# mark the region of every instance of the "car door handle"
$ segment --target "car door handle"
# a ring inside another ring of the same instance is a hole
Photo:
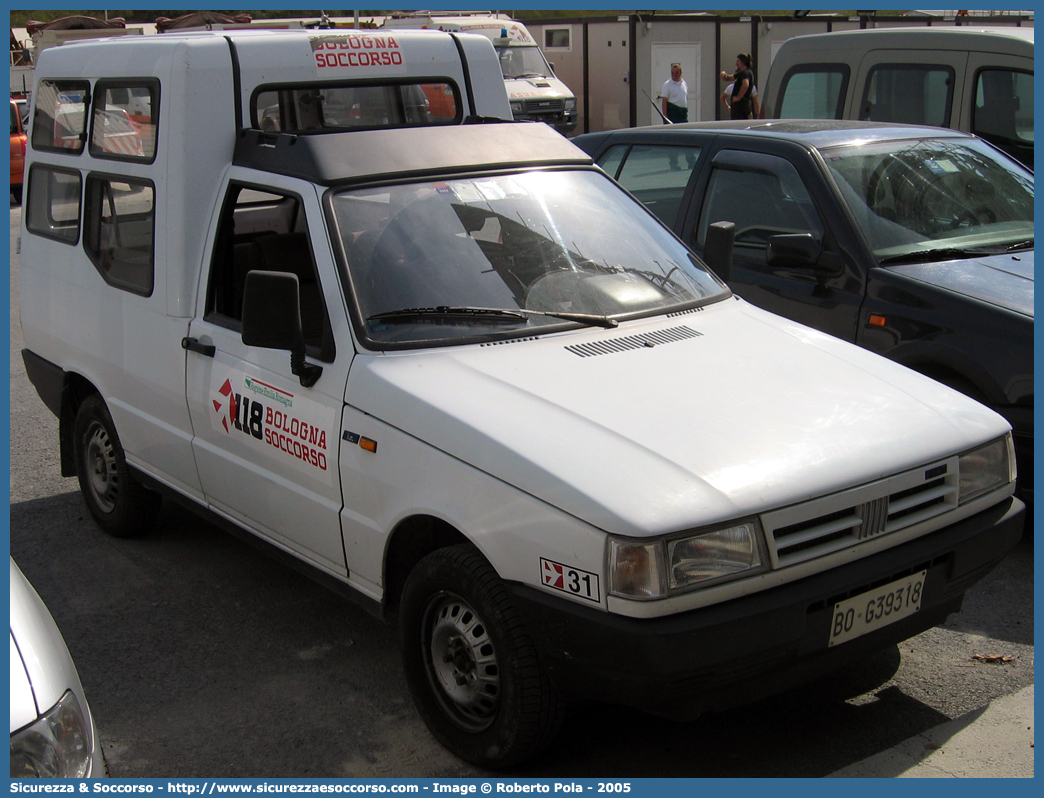
[[[214,357],[217,348],[214,345],[201,343],[197,338],[186,337],[181,340],[181,345],[183,349],[196,352],[207,357]]]

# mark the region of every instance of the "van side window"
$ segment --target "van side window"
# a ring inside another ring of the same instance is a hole
[[[979,71],[976,81],[971,131],[1023,161],[1032,164],[1032,150],[1034,138],[1034,75],[1030,73],[998,68]]]
[[[84,245],[88,255],[106,282],[116,287],[146,296],[152,293],[154,282],[155,194],[153,185],[142,181],[101,175],[89,175],[86,182],[85,203]]]
[[[81,202],[81,177],[79,172],[52,168],[41,164],[34,164],[28,173],[28,200],[26,204],[26,227],[31,232],[73,245],[78,242]]]
[[[616,169],[615,178],[665,224],[673,226],[679,211],[687,184],[700,155],[700,148],[695,146],[681,146],[634,144],[620,165],[620,148],[611,148],[598,163],[604,170]]]
[[[298,198],[242,185],[232,185],[222,210],[208,285],[205,320],[235,330],[241,329],[243,294],[247,273],[252,270],[281,271],[296,274],[299,280],[301,317],[308,355],[330,363],[334,353],[333,337],[300,202]]]
[[[90,98],[90,89],[88,81],[60,80],[40,80],[36,88],[35,113],[32,128],[32,145],[35,150],[82,153],[86,139],[86,106]]]
[[[95,157],[124,160],[150,162],[154,159],[156,150],[157,115],[159,107],[158,85],[155,81],[125,82],[100,81],[96,86],[92,108],[92,124],[89,151]]]
[[[842,119],[851,69],[845,64],[813,64],[795,67],[785,75],[780,90],[781,94],[779,118]]]
[[[871,69],[864,90],[859,119],[869,121],[938,126],[948,126],[950,121],[955,75],[953,68],[942,65],[910,64],[884,64]]]
[[[267,132],[334,132],[347,129],[420,126],[455,124],[461,121],[462,107],[453,84],[448,82],[415,83],[398,83],[300,86],[267,88],[255,94],[253,105],[254,127]]]

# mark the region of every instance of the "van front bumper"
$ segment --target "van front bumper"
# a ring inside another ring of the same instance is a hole
[[[970,518],[894,548],[785,585],[701,609],[654,619],[637,619],[610,614],[568,602],[529,586],[510,585],[551,681],[563,698],[623,704],[676,720],[691,719],[703,711],[727,709],[773,694],[900,642],[944,621],[949,614],[960,609],[965,591],[990,571],[1022,538],[1025,507],[1013,497]],[[827,648],[835,603],[922,570],[927,572],[920,610],[909,617],[839,645]]]

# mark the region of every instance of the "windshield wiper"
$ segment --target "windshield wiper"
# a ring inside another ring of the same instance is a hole
[[[1034,247],[1034,238],[1029,238],[1027,239],[1012,243],[1003,248],[1002,252],[1011,252],[1021,250],[1030,249]]]
[[[579,313],[539,311],[523,309],[516,310],[491,308],[436,306],[438,307],[407,308],[379,313],[367,318],[367,322],[407,322],[421,318],[433,316],[467,322],[509,324],[527,320],[530,315],[552,317],[594,326],[613,328],[618,327],[618,322],[606,316]]]
[[[918,263],[939,260],[968,258],[995,255],[1008,250],[1001,250],[981,248],[958,248],[954,247],[928,250],[919,250],[883,258],[879,260],[879,265],[910,263]]]

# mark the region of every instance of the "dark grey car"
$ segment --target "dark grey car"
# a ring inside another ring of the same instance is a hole
[[[736,223],[733,265],[727,280],[736,293],[757,305],[878,352],[975,397],[1005,416],[1014,427],[1022,498],[1033,501],[1033,230],[1034,180],[1032,172],[982,140],[953,130],[832,120],[779,120],[658,126],[581,135],[573,140],[699,254],[704,255],[709,225],[723,220]]]

